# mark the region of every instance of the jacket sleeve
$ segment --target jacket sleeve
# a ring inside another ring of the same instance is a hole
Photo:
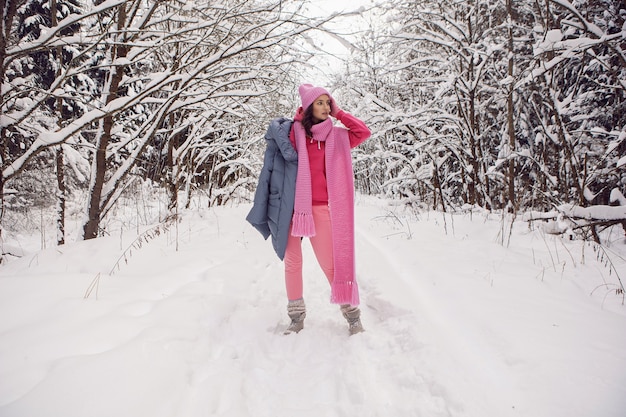
[[[253,206],[245,219],[261,233],[264,239],[268,239],[270,235],[270,229],[268,223],[268,206],[270,191],[270,182],[271,174],[273,170],[274,156],[278,150],[274,141],[268,141],[264,157],[264,163],[259,178],[258,184],[255,193]]]
[[[351,149],[355,147],[362,143],[370,137],[371,133],[370,129],[366,126],[364,122],[351,114],[346,112],[340,109],[337,113],[336,117],[348,130],[350,145]]]
[[[289,134],[289,139],[291,144],[294,149],[297,149],[297,146],[295,138],[295,132],[292,124],[292,128],[291,126]]]

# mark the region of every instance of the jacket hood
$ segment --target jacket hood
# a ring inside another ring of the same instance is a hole
[[[283,118],[278,118],[271,121],[265,136],[266,140],[273,140],[278,147],[283,157],[286,161],[293,162],[298,160],[297,152],[294,148],[290,141],[289,136],[293,121],[292,119],[281,117]]]

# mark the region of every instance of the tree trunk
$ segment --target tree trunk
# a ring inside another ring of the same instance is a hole
[[[64,156],[63,145],[59,145],[56,150],[56,173],[58,189],[57,200],[57,245],[63,245],[65,242],[65,224],[66,194],[64,167]]]
[[[480,151],[477,136],[476,97],[475,90],[475,68],[474,57],[470,55],[469,59],[468,72],[469,82],[467,83],[470,88],[468,92],[469,96],[469,112],[468,116],[469,122],[469,142],[472,159],[470,163],[472,167],[470,189],[470,205],[476,204],[482,207],[482,200],[479,193],[481,187],[480,180],[480,166],[479,157]],[[474,35],[474,25],[471,15],[467,17],[467,21],[469,38],[472,39]]]
[[[97,237],[101,211],[100,203],[103,185],[105,181],[106,161],[106,151],[111,135],[111,131],[113,123],[112,116],[107,116],[101,123],[94,160],[92,162],[91,182],[88,206],[88,218],[83,228],[83,236],[84,240],[91,239]]]
[[[509,49],[508,68],[508,78],[509,76],[507,103],[507,129],[509,142],[508,179],[508,194],[509,210],[516,211],[515,186],[515,160],[513,156],[515,148],[514,104],[513,99],[514,86],[513,79],[514,61],[513,16],[512,0],[507,0],[508,28],[508,45]]]
[[[472,159],[470,163],[472,167],[472,171],[470,174],[470,187],[469,189],[470,205],[481,205],[478,192],[479,184],[479,176],[478,145],[476,141],[476,125],[475,102],[474,90],[469,90],[469,113],[468,117],[470,122],[469,129],[469,142],[471,155]],[[473,69],[471,67],[470,74]]]
[[[439,166],[438,166],[437,162],[431,154],[431,158],[433,161],[433,193],[434,197],[433,210],[437,210],[437,191],[441,199],[442,212],[446,213],[446,206],[440,178],[438,170],[439,170]]]
[[[178,140],[180,134],[177,133],[169,138],[167,146],[166,167],[167,171],[166,176],[167,182],[167,186],[170,196],[170,201],[168,207],[169,211],[174,211],[178,206],[178,170],[179,172],[178,164],[174,157],[174,149],[177,149],[179,145]],[[175,119],[173,114],[169,114],[169,126],[172,127],[175,125]]]
[[[57,227],[56,233],[57,245],[63,245],[65,242],[65,220],[66,198],[66,193],[64,169],[64,156],[63,145],[59,145],[56,149],[56,173],[58,190],[57,191],[57,217],[56,221]],[[59,129],[62,128],[63,114],[63,103],[62,98],[58,97],[56,101],[57,123]],[[50,0],[51,27],[57,26],[57,0]],[[60,76],[63,63],[62,46],[57,46],[56,50],[58,65],[56,73],[56,77]]]
[[[97,237],[102,210],[101,203],[102,191],[106,178],[106,154],[107,148],[112,136],[112,131],[114,124],[114,120],[113,115],[108,114],[101,120],[96,142],[96,150],[92,165],[90,193],[87,212],[88,216],[87,220],[83,227],[83,239],[85,240]],[[121,4],[118,10],[118,18],[117,25],[119,41],[114,44],[111,56],[112,63],[118,57],[125,57],[127,52],[123,38],[124,29],[126,22],[126,13],[125,4]],[[108,89],[104,89],[106,97],[104,101],[106,105],[117,98],[117,92],[124,73],[123,67],[116,67],[112,66],[108,74],[108,81],[104,86],[108,85]]]
[[[5,80],[4,73],[5,67],[7,39],[11,36],[11,30],[13,26],[13,20],[16,14],[17,6],[20,2],[17,0],[3,0],[1,4],[0,13],[4,23],[0,32],[0,80]],[[4,166],[8,161],[6,144],[7,138],[5,126],[0,125],[0,203],[0,243],[2,240],[2,223],[4,211],[4,191],[5,179],[3,174]],[[0,98],[0,106],[4,109],[5,99],[4,94]],[[0,264],[4,258],[0,250]]]

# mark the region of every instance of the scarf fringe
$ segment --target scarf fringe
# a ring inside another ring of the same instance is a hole
[[[349,304],[353,306],[358,306],[360,303],[358,286],[356,281],[340,281],[335,279],[331,286],[331,303],[338,304]]]
[[[292,233],[291,231],[292,236],[303,237],[310,237],[315,236],[316,232],[312,213],[293,213]]]

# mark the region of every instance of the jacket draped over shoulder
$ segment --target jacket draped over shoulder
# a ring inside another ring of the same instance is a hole
[[[268,239],[271,235],[273,248],[280,259],[284,258],[294,206],[296,177],[297,176],[298,156],[289,138],[291,128],[293,121],[287,118],[278,118],[271,121],[265,136],[267,142],[263,167],[260,174],[252,208],[245,219],[262,234],[263,238]]]

